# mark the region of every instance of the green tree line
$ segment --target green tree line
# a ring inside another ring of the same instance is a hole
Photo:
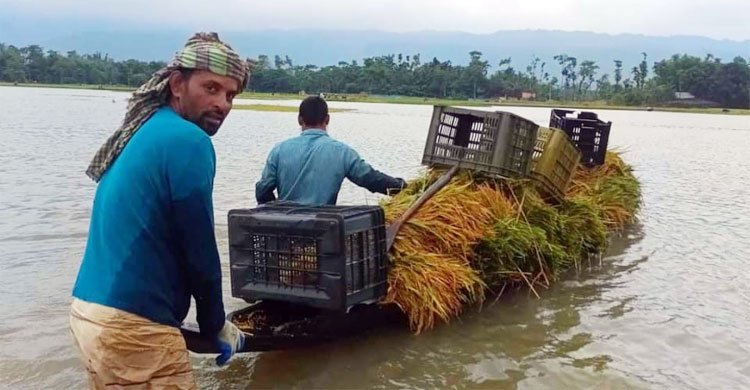
[[[39,45],[32,45],[20,48],[10,45],[0,43],[0,80],[7,82],[61,84],[125,85],[130,86],[137,86],[149,78],[155,71],[164,66],[164,62],[147,62],[135,60],[116,61],[106,55],[99,53],[81,55],[74,51],[69,51],[63,54],[50,50],[45,52]]]
[[[722,106],[735,108],[750,107],[750,63],[740,56],[727,63],[709,54],[703,58],[683,54],[649,63],[647,53],[642,53],[642,61],[629,69],[621,60],[614,60],[612,74],[600,71],[606,65],[560,53],[548,61],[535,57],[525,66],[515,67],[509,57],[492,65],[479,50],[468,53],[468,64],[455,64],[435,58],[423,62],[420,55],[391,54],[366,58],[361,61],[343,61],[331,66],[297,65],[287,56],[275,55],[272,59],[264,54],[254,60],[253,77],[247,89],[259,92],[294,93],[301,91],[316,93],[391,95],[469,99],[519,98],[523,92],[533,92],[536,100],[578,101],[598,100],[627,105],[656,104],[674,101],[674,92],[689,92],[697,98],[718,103]],[[34,45],[19,47],[0,43],[0,81],[22,83],[79,84],[138,86],[166,63],[157,61],[147,62],[135,60],[116,61],[105,54],[78,54],[75,50],[63,54]]]

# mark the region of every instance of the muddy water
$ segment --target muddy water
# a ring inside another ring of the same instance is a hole
[[[601,117],[614,122],[610,145],[624,149],[642,182],[645,206],[639,222],[614,241],[608,256],[582,273],[569,275],[538,300],[520,293],[468,312],[458,321],[417,337],[401,329],[378,330],[360,339],[339,342],[314,350],[254,354],[236,358],[227,368],[214,368],[211,357],[194,356],[194,364],[200,385],[206,388],[638,388],[742,388],[750,386],[750,261],[750,158],[750,120],[746,117],[598,110]],[[126,94],[114,92],[11,88],[0,88],[0,298],[0,388],[81,388],[86,384],[66,326],[70,293],[85,242],[94,184],[83,173],[96,148],[118,124],[124,112]],[[254,182],[259,177],[266,154],[273,144],[296,133],[294,113],[233,111],[214,140],[218,159],[215,193],[217,232],[225,273],[225,296],[229,297],[226,216],[227,209],[254,206]],[[355,111],[333,114],[331,134],[358,149],[363,157],[383,171],[409,178],[417,174],[431,110],[428,106],[332,103]],[[340,197],[343,204],[373,204],[379,197],[346,183]],[[544,124],[548,121],[549,108],[503,108]],[[227,297],[227,311],[241,308],[245,303]]]

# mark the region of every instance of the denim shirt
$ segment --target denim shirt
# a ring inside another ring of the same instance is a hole
[[[259,204],[277,200],[272,191],[277,190],[279,200],[289,201],[313,205],[335,205],[344,177],[356,184],[371,191],[385,194],[394,193],[402,188],[403,181],[384,174],[376,170],[362,159],[355,150],[347,145],[328,136],[326,130],[310,129],[304,131],[298,136],[277,144],[270,152],[261,178],[256,184],[256,199]]]

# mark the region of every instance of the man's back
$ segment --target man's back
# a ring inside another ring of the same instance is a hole
[[[304,131],[301,135],[287,140],[277,145],[270,153],[266,170],[275,169],[277,187],[280,200],[287,200],[307,204],[335,204],[343,181],[349,175],[357,176],[368,172],[357,172],[356,169],[363,170],[355,163],[361,160],[355,151],[344,144],[328,136],[326,131],[314,129]],[[261,181],[256,188],[264,186]]]
[[[312,96],[303,100],[299,110],[298,123],[301,127],[303,133],[297,137],[289,139],[275,146],[270,152],[261,178],[256,184],[256,200],[260,204],[275,200],[274,190],[278,190],[278,199],[312,205],[336,204],[339,190],[345,177],[358,186],[366,188],[372,192],[387,194],[391,191],[398,192],[405,184],[403,180],[391,177],[376,170],[359,157],[358,153],[348,146],[329,137],[326,131],[330,119],[327,104],[321,97]]]

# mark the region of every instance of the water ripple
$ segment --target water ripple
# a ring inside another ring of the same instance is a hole
[[[524,293],[510,294],[494,304],[468,310],[458,321],[417,337],[402,329],[377,330],[367,337],[329,345],[313,350],[252,354],[236,358],[225,368],[216,368],[209,356],[192,357],[201,387],[310,388],[737,388],[750,387],[750,327],[749,260],[750,250],[750,161],[745,156],[750,147],[750,122],[744,117],[598,110],[599,116],[614,122],[610,145],[625,150],[643,184],[644,207],[638,224],[613,241],[607,257],[565,277],[538,300]],[[106,91],[0,88],[0,107],[15,114],[0,119],[5,147],[0,149],[0,284],[0,383],[23,388],[79,388],[85,384],[67,329],[67,312],[73,283],[85,243],[95,184],[83,174],[89,160],[99,146],[119,124],[125,109],[127,94]],[[228,279],[226,214],[229,209],[254,206],[254,188],[269,149],[278,141],[297,133],[295,115],[234,110],[214,139],[218,162],[214,196],[217,234],[224,278]],[[356,148],[364,158],[382,171],[408,178],[417,174],[432,107],[332,102],[331,107],[354,108],[357,112],[332,114],[331,134]],[[375,204],[381,197],[345,182],[340,198],[344,204]],[[549,109],[501,107],[545,125]],[[232,298],[225,282],[226,310],[237,310],[245,303]]]

